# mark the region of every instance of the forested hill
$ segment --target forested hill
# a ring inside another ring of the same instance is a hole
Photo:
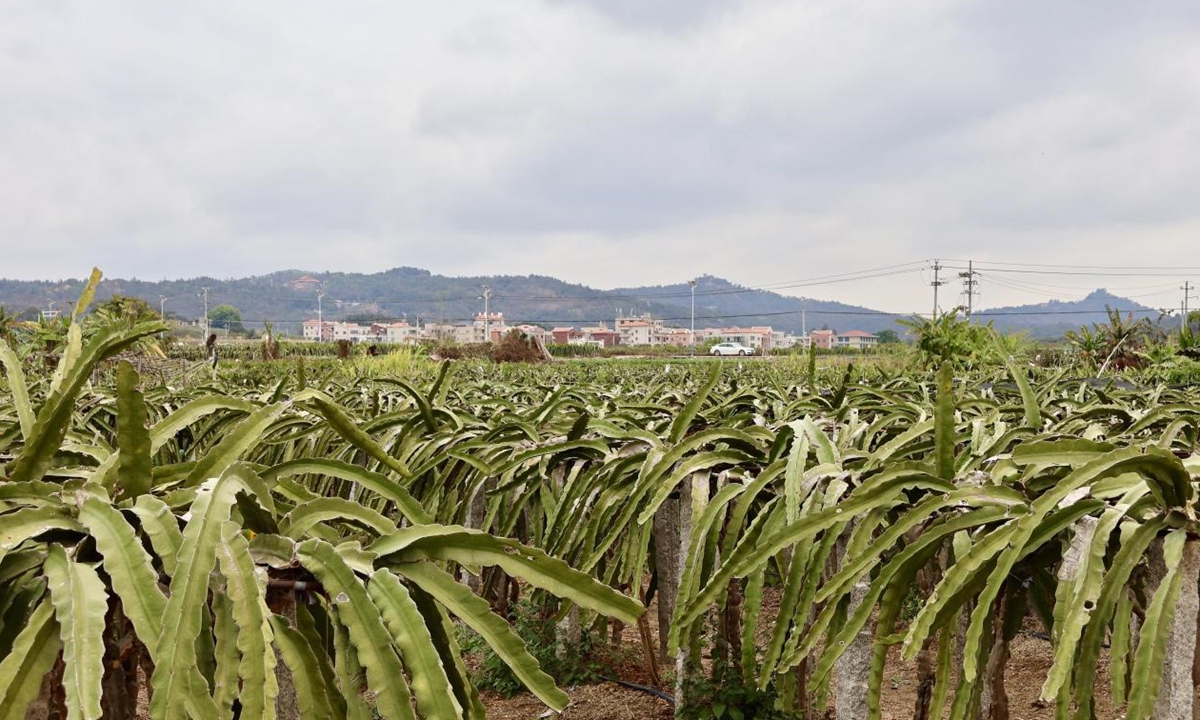
[[[613,322],[617,316],[648,313],[680,326],[688,325],[691,295],[689,284],[599,290],[545,276],[446,277],[415,268],[401,267],[373,274],[312,272],[289,270],[239,279],[201,278],[153,282],[135,279],[105,279],[97,293],[100,301],[117,294],[144,298],[155,310],[162,305],[169,315],[189,320],[203,315],[203,288],[208,287],[209,308],[224,304],[240,309],[245,326],[253,328],[268,320],[291,333],[298,333],[301,321],[317,316],[318,288],[324,293],[320,306],[326,319],[397,319],[462,322],[483,310],[482,285],[491,287],[491,310],[504,313],[506,320],[552,326]],[[798,334],[803,328],[877,331],[897,328],[894,316],[861,307],[746,288],[714,276],[699,277],[696,289],[696,327],[768,325]],[[1036,337],[1057,337],[1066,329],[1104,320],[1104,306],[1136,309],[1146,315],[1156,312],[1101,290],[1078,302],[1053,302],[1040,305],[1002,308],[979,314],[1005,330],[1027,329]],[[21,281],[0,279],[0,303],[9,313],[30,316],[51,306],[63,311],[79,296],[83,280]]]
[[[168,315],[189,319],[203,316],[203,288],[208,287],[209,308],[226,303],[239,309],[247,327],[268,320],[294,331],[303,320],[317,316],[317,289],[324,291],[321,307],[325,319],[403,318],[453,322],[466,321],[483,310],[482,285],[491,286],[491,311],[503,313],[509,322],[527,322],[549,326],[606,322],[611,325],[617,316],[648,313],[683,327],[690,318],[690,290],[688,285],[603,291],[545,276],[446,277],[415,268],[398,268],[374,274],[309,272],[293,270],[239,279],[202,278],[153,282],[134,279],[104,279],[97,294],[100,301],[117,293],[142,298],[158,309],[161,295]],[[795,332],[801,331],[806,307],[808,328],[859,329],[873,331],[895,327],[893,318],[868,309],[834,302],[802,299],[744,288],[708,275],[698,280],[696,305],[697,327],[767,325]],[[0,280],[0,303],[11,313],[33,313],[54,303],[61,311],[80,294],[82,280],[45,281]]]

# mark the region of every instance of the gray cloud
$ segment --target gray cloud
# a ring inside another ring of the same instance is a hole
[[[937,256],[1075,263],[1084,255],[1118,262],[1135,242],[1140,263],[1167,264],[1200,236],[1200,171],[1192,160],[1200,150],[1200,6],[1185,0],[1013,3],[998,0],[661,2],[574,0],[461,1],[405,6],[381,1],[349,6],[275,0],[180,6],[137,0],[44,2],[16,0],[0,28],[0,243],[5,255],[0,277],[57,277],[83,274],[94,263],[112,275],[228,277],[289,267],[370,271],[404,263],[450,274],[541,273],[604,287],[679,280],[705,271],[755,285]],[[928,289],[917,274],[796,291],[902,310],[925,307]],[[997,284],[985,298],[999,303],[1040,299]]]
[[[663,32],[679,32],[694,28],[710,20],[723,9],[728,8],[731,4],[720,0],[657,0],[651,3],[638,0],[557,0],[565,4],[586,7],[620,25],[636,29]]]

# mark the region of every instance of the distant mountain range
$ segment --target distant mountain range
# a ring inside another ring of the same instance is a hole
[[[415,268],[401,267],[373,274],[319,273],[291,270],[240,279],[202,278],[154,282],[134,279],[106,279],[100,284],[99,301],[117,294],[143,298],[155,308],[164,307],[169,315],[190,320],[203,316],[203,288],[208,287],[209,309],[225,303],[240,309],[246,326],[259,328],[264,320],[291,334],[299,334],[300,322],[318,315],[318,289],[322,290],[321,308],[324,319],[397,319],[464,322],[483,310],[482,285],[491,287],[491,311],[503,313],[509,322],[526,322],[550,327],[614,321],[617,316],[646,313],[683,327],[690,319],[691,288],[686,284],[599,290],[545,276],[446,277]],[[873,332],[896,328],[896,316],[863,307],[746,288],[717,277],[703,276],[696,281],[696,327],[768,325],[798,334],[804,329],[863,330]],[[1037,338],[1058,338],[1065,330],[1105,320],[1105,306],[1136,311],[1139,316],[1158,317],[1158,311],[1098,289],[1083,300],[999,308],[976,313],[976,317],[1006,331],[1025,330]],[[23,281],[0,279],[0,304],[13,314],[54,307],[63,311],[79,296],[83,280]]]
[[[1082,325],[1107,322],[1106,307],[1130,312],[1137,318],[1146,317],[1157,321],[1161,311],[1115,295],[1103,289],[1097,289],[1079,301],[1066,301],[1052,300],[1045,303],[988,309],[975,315],[978,320],[992,322],[997,329],[1008,332],[1026,330],[1035,338],[1060,338],[1065,331],[1078,329]]]

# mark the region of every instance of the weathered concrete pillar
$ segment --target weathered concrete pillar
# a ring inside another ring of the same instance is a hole
[[[865,720],[868,716],[868,683],[874,626],[873,618],[858,633],[835,663],[834,672],[836,683],[834,700],[837,720]],[[836,567],[829,569],[833,573],[839,572],[844,563],[850,537],[854,527],[853,523],[847,526],[835,544]],[[869,589],[869,577],[858,581],[851,590],[847,614],[851,616],[861,604]]]
[[[469,501],[465,522],[466,527],[472,529],[484,529],[483,525],[486,519],[487,507],[487,492],[496,489],[498,481],[494,478],[489,478],[477,488]],[[483,588],[482,577],[464,573],[467,586],[477,595],[481,594]]]
[[[658,650],[660,663],[666,663],[668,659],[668,637],[670,624],[675,608],[681,572],[679,527],[680,519],[680,501],[678,497],[671,497],[662,503],[653,520],[654,549],[657,578],[656,594],[658,625]]]
[[[1185,542],[1182,557],[1178,569],[1181,583],[1168,640],[1168,644],[1161,682],[1153,713],[1154,720],[1194,720],[1192,670],[1197,634],[1197,619],[1200,608],[1200,540],[1190,539]]]
[[[695,473],[681,484],[679,521],[678,525],[679,543],[679,558],[685,562],[691,540],[693,519],[699,517],[709,502],[709,472]],[[675,697],[685,699],[692,687],[702,679],[699,632],[694,632],[680,636],[680,646],[676,659],[676,680]]]
[[[1010,638],[1006,633],[1005,620],[1008,615],[1011,601],[1010,590],[1007,586],[1001,590],[1001,595],[993,623],[992,642],[983,676],[979,680],[982,684],[981,692],[980,717],[990,720],[1010,720],[1009,702],[1005,684],[1005,669],[1010,657]]]
[[[278,690],[275,706],[277,720],[297,720],[301,717],[294,676],[291,671],[286,665],[278,648],[274,648],[276,659],[275,672]],[[287,618],[289,625],[294,628],[297,626],[296,611],[296,599],[293,591],[289,590],[279,596],[272,611]]]
[[[929,720],[936,679],[937,654],[940,649],[940,643],[948,641],[941,633],[933,633],[924,641],[916,659],[917,688],[912,720]],[[922,597],[930,597],[941,579],[945,568],[949,562],[949,548],[943,548],[938,554],[936,560],[917,572],[916,581]]]
[[[835,701],[837,720],[865,720],[868,716],[868,682],[872,647],[873,623],[868,622],[856,636],[835,664],[836,690]],[[869,589],[869,582],[861,580],[851,589],[848,614],[852,615],[861,604]]]
[[[561,621],[556,625],[555,632],[556,640],[555,653],[559,660],[566,662],[572,662],[578,659],[580,649],[582,641],[582,628],[580,623],[579,610],[578,606],[572,606]]]

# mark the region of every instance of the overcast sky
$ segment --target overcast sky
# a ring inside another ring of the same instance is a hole
[[[598,287],[677,282],[705,272],[755,286],[942,257],[1011,262],[1200,266],[1200,4],[1194,0],[903,0],[540,0],[318,3],[305,1],[5,0],[0,40],[0,278],[80,278],[95,264],[116,277],[237,277],[288,268],[369,272],[406,264],[445,274],[548,274]],[[1178,304],[1177,276],[1109,278],[1010,274],[981,278],[983,306],[1077,297],[1098,284],[1157,305]],[[929,306],[928,270],[871,280],[793,289],[789,292],[906,312]]]

